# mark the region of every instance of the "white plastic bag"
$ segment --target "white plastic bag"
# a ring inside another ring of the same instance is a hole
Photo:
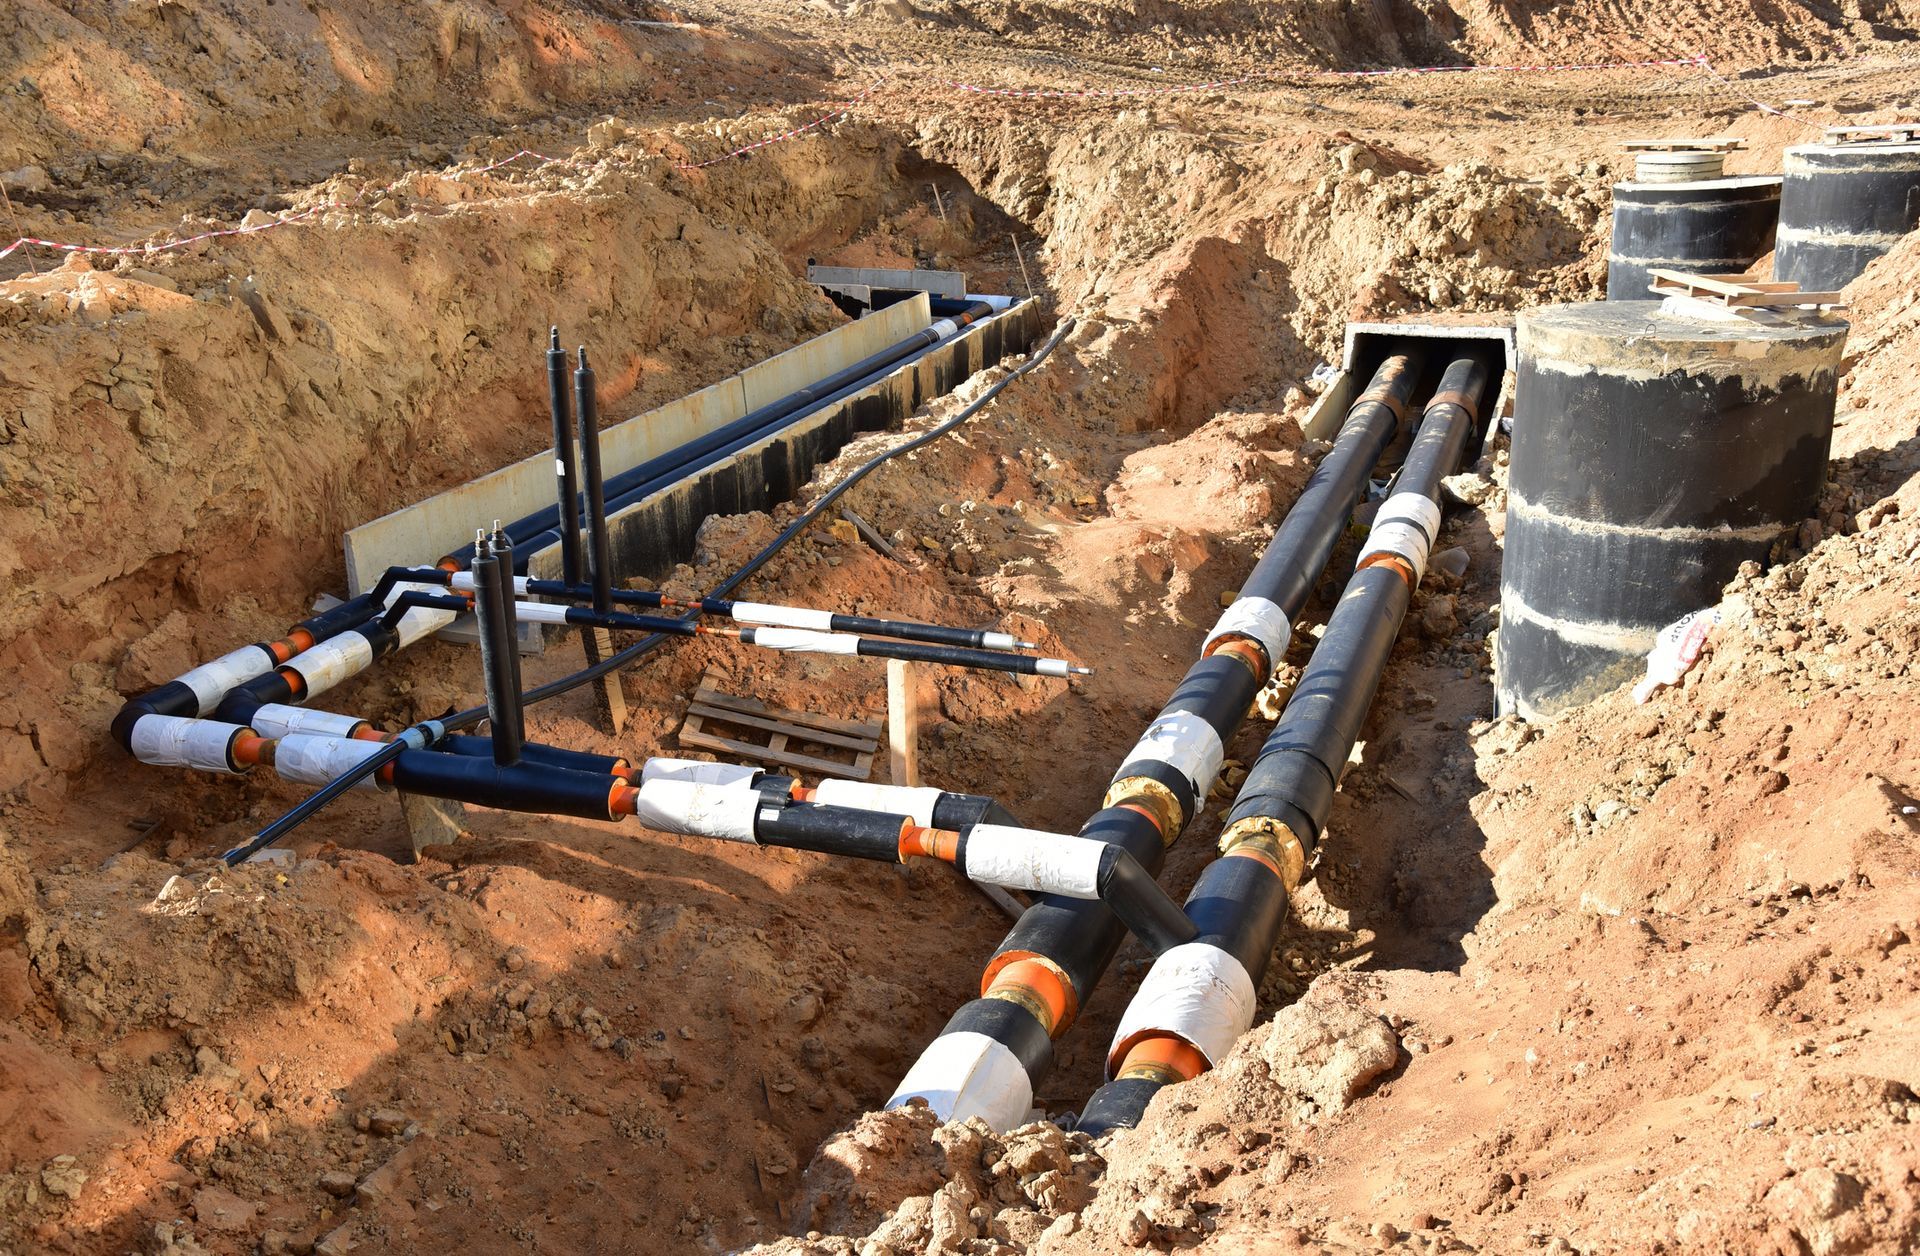
[[[1666,626],[1658,634],[1655,645],[1647,657],[1647,675],[1632,691],[1634,704],[1645,704],[1659,689],[1678,683],[1696,662],[1711,630],[1722,622],[1721,607],[1715,606],[1693,612]]]

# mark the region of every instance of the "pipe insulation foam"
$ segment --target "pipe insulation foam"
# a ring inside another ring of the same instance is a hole
[[[812,799],[818,804],[910,817],[920,827],[934,827],[933,811],[943,791],[936,788],[886,785],[831,778],[820,780]]]
[[[1377,513],[1356,566],[1365,566],[1369,559],[1379,555],[1388,554],[1401,558],[1413,568],[1417,583],[1423,572],[1441,521],[1441,510],[1436,502],[1421,492],[1402,491],[1388,497]]]
[[[278,739],[295,734],[305,734],[346,739],[369,722],[357,717],[283,704],[264,704],[255,711],[251,724],[255,731],[263,737]]]
[[[657,831],[756,844],[754,823],[761,795],[745,781],[726,784],[658,778],[644,781],[637,792],[634,817],[642,825]]]
[[[204,716],[215,710],[229,690],[274,670],[279,665],[272,653],[259,645],[248,645],[194,668],[177,679],[193,691],[199,703],[198,714]]]
[[[1284,609],[1270,599],[1262,597],[1240,597],[1234,601],[1220,617],[1203,642],[1201,653],[1205,656],[1215,641],[1228,636],[1238,636],[1254,640],[1266,654],[1269,671],[1280,666],[1291,638],[1291,623]]]
[[[235,739],[250,730],[244,726],[215,721],[149,713],[135,721],[130,738],[132,754],[140,761],[154,766],[184,767],[237,775],[241,770],[233,762],[230,751]]]
[[[1025,1123],[1032,1109],[1032,1082],[1016,1056],[1005,1044],[974,1030],[941,1034],[930,1043],[887,1102],[888,1109],[903,1106],[915,1098],[923,1099],[943,1122],[980,1117],[995,1131],[1004,1132]]]
[[[726,763],[659,757],[647,759],[642,768],[642,784],[659,780],[720,785],[751,784],[762,775],[761,769],[749,766]]]
[[[792,628],[770,627],[751,629],[751,644],[775,650],[851,655],[857,654],[860,637]]]
[[[828,611],[742,601],[732,603],[731,616],[738,623],[823,631],[832,631],[834,614]]]
[[[303,680],[307,698],[339,685],[370,665],[374,657],[371,643],[359,632],[350,630],[320,643],[290,660],[284,667],[297,673]]]
[[[297,733],[279,739],[275,748],[274,769],[282,779],[303,784],[325,785],[387,748],[387,743]],[[383,788],[376,774],[370,774],[357,782],[355,787],[366,789]]]
[[[1232,954],[1205,942],[1189,942],[1168,949],[1156,961],[1121,1017],[1108,1055],[1106,1077],[1112,1081],[1132,1044],[1155,1035],[1172,1035],[1198,1050],[1215,1068],[1253,1023],[1257,1004],[1255,986],[1247,970]]]
[[[1189,711],[1175,711],[1161,714],[1145,731],[1140,740],[1122,760],[1123,765],[1145,760],[1163,762],[1182,774],[1192,785],[1197,806],[1204,804],[1224,762],[1224,749],[1218,732],[1205,719]]]
[[[1099,879],[1101,860],[1109,845],[1094,839],[1002,825],[980,824],[968,829],[963,846],[964,873],[972,880],[1018,889],[1085,899],[1100,898]]]

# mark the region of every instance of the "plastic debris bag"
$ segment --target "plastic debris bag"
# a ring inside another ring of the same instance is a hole
[[[1659,632],[1654,647],[1647,656],[1647,675],[1633,688],[1632,697],[1635,704],[1643,704],[1661,689],[1678,683],[1698,660],[1710,631],[1722,622],[1722,608],[1715,606],[1693,612],[1669,624]]]

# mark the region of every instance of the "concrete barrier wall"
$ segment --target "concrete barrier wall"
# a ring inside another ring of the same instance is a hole
[[[929,304],[923,295],[836,328],[691,395],[602,430],[603,472],[608,478],[658,456],[880,351],[930,324]],[[349,591],[363,593],[391,566],[429,564],[472,540],[474,529],[497,519],[512,522],[555,502],[554,454],[548,449],[475,480],[369,522],[348,532],[344,542]]]

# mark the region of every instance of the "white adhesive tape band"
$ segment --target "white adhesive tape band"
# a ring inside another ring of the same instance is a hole
[[[1238,636],[1248,638],[1258,643],[1264,652],[1270,669],[1277,667],[1283,661],[1291,636],[1291,624],[1284,610],[1270,599],[1259,597],[1240,597],[1223,613],[1203,643],[1202,654],[1206,654],[1214,641],[1227,636]]]
[[[1106,844],[1093,839],[1001,825],[981,824],[968,829],[964,844],[964,873],[972,880],[1013,888],[1091,900],[1099,897],[1098,872]]]
[[[1122,760],[1122,772],[1126,764],[1144,759],[1163,762],[1179,771],[1193,786],[1197,806],[1205,802],[1224,761],[1224,749],[1217,732],[1204,720],[1189,711],[1163,714],[1146,730],[1141,739]]]
[[[459,612],[421,607],[417,607],[403,614],[395,628],[399,648],[405,648],[453,623]],[[447,590],[431,585],[415,583],[397,584],[385,604],[391,607],[404,592],[417,592],[431,595],[446,596]]]
[[[207,720],[151,714],[139,717],[130,734],[131,751],[139,761],[156,766],[181,767],[232,774],[237,772],[229,763],[227,751],[236,734],[245,731],[243,726]]]
[[[642,768],[642,783],[663,780],[724,785],[751,783],[763,774],[760,769],[746,765],[659,757],[647,760]]]
[[[1010,1048],[985,1034],[972,1031],[941,1034],[931,1042],[887,1101],[887,1108],[901,1107],[914,1098],[923,1099],[943,1122],[979,1118],[998,1133],[1026,1123],[1032,1110],[1032,1082]]]
[[[192,669],[177,679],[194,691],[199,705],[198,714],[205,715],[213,711],[231,689],[274,669],[278,664],[270,653],[257,645],[249,645],[233,651],[215,660]]]
[[[826,631],[832,630],[832,612],[812,609],[738,601],[733,603],[732,618],[741,623]]]
[[[252,719],[252,726],[261,736],[276,739],[298,733],[340,738],[348,738],[366,722],[356,717],[283,704],[265,704],[258,708]]]
[[[859,637],[791,628],[769,627],[752,629],[753,635],[752,644],[775,650],[850,655],[857,654]]]
[[[286,666],[300,675],[305,683],[307,696],[311,697],[334,687],[366,668],[374,660],[370,642],[358,632],[350,630],[317,645],[290,660]]]
[[[635,817],[643,826],[665,832],[751,843],[755,842],[754,820],[760,794],[747,783],[719,784],[658,778],[642,783],[637,795]]]
[[[959,326],[954,320],[944,318],[931,324],[931,328],[935,333],[938,341],[943,341],[955,335],[959,330]]]
[[[1409,491],[1395,492],[1383,502],[1373,521],[1374,528],[1389,523],[1401,522],[1414,524],[1424,533],[1430,542],[1437,538],[1442,516],[1441,508],[1436,501],[1421,493]]]
[[[942,792],[937,788],[894,786],[829,778],[820,780],[812,799],[819,804],[850,808],[908,817],[921,827],[932,827],[934,807]]]
[[[1211,1066],[1217,1066],[1238,1039],[1252,1025],[1257,1004],[1253,981],[1243,965],[1228,952],[1204,942],[1181,943],[1162,954],[1156,961],[1123,1014],[1108,1054],[1107,1075],[1111,1080],[1122,1063],[1127,1046],[1144,1033],[1172,1034],[1197,1049]]]
[[[543,624],[556,624],[563,625],[568,623],[567,614],[568,607],[554,603],[522,602],[515,601],[515,615],[520,621]]]
[[[293,734],[280,739],[275,747],[274,770],[283,779],[304,784],[323,785],[342,775],[365,759],[381,751],[386,743],[304,734]],[[357,789],[382,789],[376,773],[363,777],[356,785]]]

